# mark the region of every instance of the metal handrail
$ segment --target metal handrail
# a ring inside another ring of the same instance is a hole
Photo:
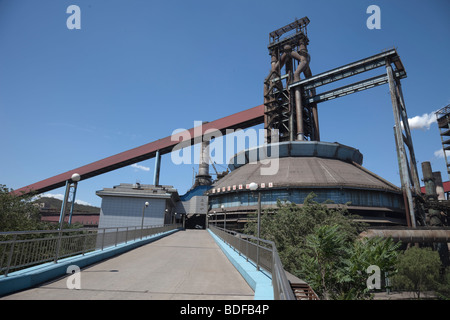
[[[261,268],[271,274],[274,293],[274,298],[277,300],[296,300],[296,299],[286,275],[277,251],[275,243],[271,241],[255,237],[255,236],[244,234],[210,225],[209,229],[216,235],[229,245],[241,255],[255,263],[257,270]]]
[[[8,276],[8,273],[12,270],[17,270],[36,265],[52,261],[56,263],[59,259],[96,250],[104,250],[105,248],[114,246],[131,241],[142,239],[146,237],[175,229],[180,228],[181,224],[166,224],[168,225],[119,227],[103,228],[89,228],[54,230],[18,231],[6,232],[0,232],[0,275]]]

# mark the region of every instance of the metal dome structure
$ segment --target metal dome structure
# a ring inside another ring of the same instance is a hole
[[[241,229],[248,219],[247,214],[257,211],[257,192],[261,192],[261,201],[262,209],[275,209],[278,201],[294,203],[301,206],[308,195],[313,191],[316,196],[315,201],[322,203],[327,202],[327,207],[346,206],[350,213],[359,215],[366,222],[372,225],[406,225],[404,205],[401,189],[377,175],[362,166],[363,156],[358,150],[338,143],[331,143],[315,141],[290,141],[275,143],[245,150],[233,156],[229,165],[230,173],[214,183],[208,192],[210,209],[210,223],[224,224],[225,220],[228,228]],[[272,174],[263,174],[267,166],[273,166],[277,172],[272,170]],[[249,189],[252,181],[259,186],[256,192]]]

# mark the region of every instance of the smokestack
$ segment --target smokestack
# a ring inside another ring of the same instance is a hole
[[[203,176],[209,176],[209,143],[208,141],[204,141],[201,143],[200,156],[199,171],[198,175]]]
[[[442,179],[441,172],[437,171],[438,172],[432,172],[433,177],[435,182],[436,188],[436,192],[438,196],[438,200],[445,200],[445,194]]]
[[[422,168],[423,180],[425,185],[425,189],[427,197],[433,199],[433,200],[437,200],[436,187],[435,181],[433,177],[431,166],[430,162],[426,161],[427,162],[422,162]]]
[[[427,162],[422,162],[422,171],[423,179],[425,186],[426,199],[430,201],[438,201],[438,196],[436,190],[436,184],[433,176],[430,162],[426,161]],[[430,209],[428,210],[429,226],[442,226],[442,222],[441,217],[440,210]]]
[[[211,185],[212,183],[211,177],[209,173],[209,141],[202,141],[200,149],[200,153],[199,170],[195,180],[194,187],[200,185]]]

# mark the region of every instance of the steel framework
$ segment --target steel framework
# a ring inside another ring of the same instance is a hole
[[[445,161],[447,170],[447,172],[450,178],[450,173],[449,164],[446,152],[448,150],[450,150],[450,104],[449,104],[435,113],[440,133],[443,151]]]
[[[18,194],[32,191],[42,193],[65,185],[73,173],[78,173],[83,180],[151,158],[156,157],[154,183],[159,184],[160,156],[171,152],[175,146],[181,147],[203,142],[204,133],[211,130],[217,130],[226,135],[226,129],[244,129],[264,122],[266,143],[279,141],[308,140],[320,141],[320,137],[317,104],[323,102],[384,84],[389,84],[394,116],[394,131],[402,189],[404,195],[408,224],[414,227],[417,221],[420,225],[425,225],[425,214],[420,199],[421,193],[412,140],[400,80],[406,77],[406,71],[395,48],[375,55],[313,76],[309,66],[310,58],[307,48],[309,41],[306,28],[310,21],[306,16],[270,33],[268,49],[271,57],[271,66],[270,71],[264,82],[264,104],[202,125],[185,131],[112,156],[16,190]],[[318,87],[370,71],[378,68],[384,68],[384,72],[380,75],[320,93],[315,92]],[[441,136],[450,136],[450,127],[441,133]],[[191,138],[181,142],[179,141],[187,135]],[[450,149],[450,139],[444,141],[449,144]],[[303,72],[304,79],[299,78]]]
[[[415,156],[400,80],[406,77],[406,71],[395,49],[391,49],[376,55],[312,76],[309,66],[310,58],[307,48],[309,41],[306,28],[310,21],[305,17],[270,33],[270,42],[268,47],[271,58],[271,69],[264,82],[264,102],[265,108],[264,123],[266,131],[266,142],[302,140],[320,140],[317,107],[318,103],[365,90],[377,86],[388,83],[389,85],[394,117],[394,131],[402,189],[404,196],[408,225],[415,227],[417,223],[425,225],[425,217]],[[316,89],[321,86],[382,67],[386,69],[380,75],[317,94]],[[306,76],[304,80],[299,79],[302,72]],[[295,30],[295,32],[282,38],[282,36]],[[284,75],[282,69],[284,65]]]
[[[270,33],[268,49],[271,57],[271,67],[268,75],[264,81],[264,102],[265,108],[264,123],[266,142],[302,140],[308,139],[320,141],[317,110],[315,101],[307,105],[302,105],[302,96],[299,88],[289,89],[289,85],[300,80],[301,72],[307,78],[312,76],[309,66],[310,58],[307,48],[309,41],[306,28],[310,21],[306,16]],[[304,96],[315,95],[315,90],[311,89],[304,93]]]

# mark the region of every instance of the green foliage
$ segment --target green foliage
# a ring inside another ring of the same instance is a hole
[[[429,290],[436,290],[439,286],[439,274],[441,266],[441,263],[438,252],[430,250],[432,248],[425,248],[411,247],[402,254],[399,258],[398,265],[398,272],[393,279],[393,284],[396,289],[405,290],[412,290],[419,300],[422,292]]]
[[[372,297],[366,283],[369,274],[365,273],[369,266],[378,266],[380,269],[380,275],[382,283],[385,283],[385,276],[392,277],[396,272],[396,264],[398,259],[399,251],[401,244],[400,242],[395,243],[391,238],[367,238],[359,239],[349,244],[349,256],[344,259],[344,266],[340,272],[343,277],[336,289],[336,298],[347,299],[366,299]]]
[[[312,233],[306,236],[305,241],[306,245],[306,249],[301,256],[307,263],[302,265],[304,275],[314,282],[309,284],[318,289],[320,295],[327,299],[329,298],[330,290],[329,286],[335,283],[341,277],[339,273],[343,263],[342,257],[345,257],[349,255],[348,249],[346,245],[346,238],[337,225],[330,226],[328,225],[322,225],[316,227]]]
[[[5,185],[0,185],[0,231],[18,231],[42,229],[46,224],[41,222],[38,208],[33,205],[32,194],[18,196],[10,193],[13,190],[9,190]]]
[[[450,269],[448,266],[447,268],[441,276],[440,278],[440,282],[437,287],[436,291],[437,295],[440,299],[446,300],[450,300]]]
[[[395,244],[391,239],[358,239],[359,234],[365,229],[366,225],[358,221],[357,216],[351,216],[345,208],[329,208],[325,205],[314,201],[315,194],[311,193],[306,199],[301,207],[294,204],[283,204],[279,201],[277,210],[274,214],[264,213],[261,219],[261,237],[275,242],[285,269],[308,283],[322,299],[366,299],[371,297],[366,282],[368,275],[365,270],[371,265],[376,265],[380,267],[382,273],[394,274],[398,252],[399,244]],[[256,222],[250,222],[243,232],[256,234]]]
[[[264,212],[261,217],[261,238],[267,239],[275,242],[284,266],[288,270],[293,270],[298,269],[298,257],[306,246],[305,240],[307,235],[312,233],[317,225],[339,225],[340,229],[343,233],[347,240],[355,239],[359,233],[363,231],[366,225],[364,223],[354,220],[355,216],[350,215],[346,209],[342,208],[328,208],[324,205],[314,201],[315,194],[311,193],[305,200],[303,206],[299,208],[295,203],[284,204],[278,201],[276,213]],[[245,226],[244,233],[255,235],[257,227],[256,218]]]

